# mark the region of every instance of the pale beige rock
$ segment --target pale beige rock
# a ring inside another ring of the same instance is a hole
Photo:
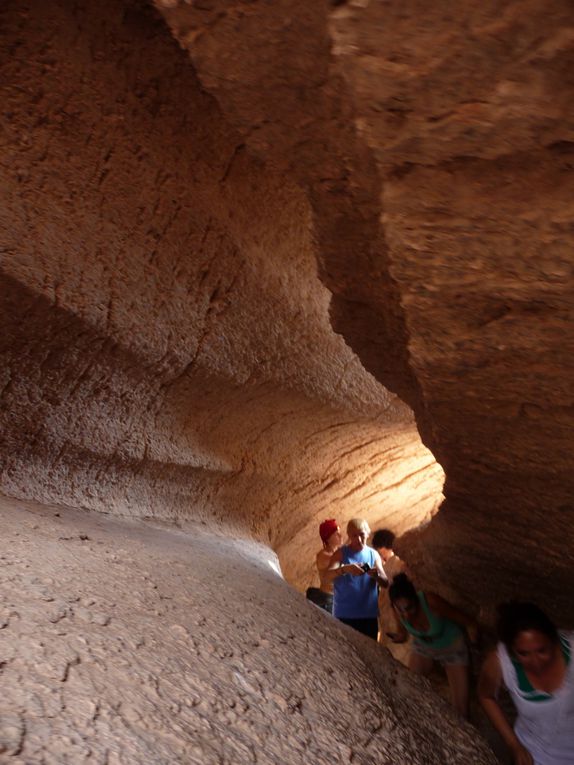
[[[301,597],[274,570],[278,560],[266,546],[211,533],[197,524],[193,534],[61,508],[59,518],[53,517],[53,508],[0,498],[0,526],[7,560],[19,559],[18,567],[0,566],[0,597],[18,605],[20,618],[0,633],[2,692],[0,696],[0,759],[19,765],[105,763],[171,765],[176,762],[203,765],[257,763],[272,765],[308,762],[320,765],[351,761],[363,765],[447,765],[494,765],[494,759],[472,728],[458,724],[447,705],[427,685],[394,662],[371,641],[341,625]],[[38,607],[39,581],[49,575],[56,600],[94,598],[94,614],[107,601],[112,620],[106,627],[87,622],[81,607],[71,606],[64,622],[55,625],[47,618],[49,611]],[[96,544],[82,552],[60,537],[87,531]],[[39,525],[31,542],[24,542],[18,532],[30,517]],[[151,570],[156,588],[149,587]],[[162,618],[154,616],[160,605]]]
[[[404,530],[429,519],[441,495],[443,472],[421,443],[409,408],[372,378],[328,321],[329,294],[317,277],[315,235],[307,196],[288,175],[257,158],[198,83],[191,65],[156,12],[144,3],[10,2],[4,4],[0,92],[5,123],[2,145],[0,229],[1,243],[0,487],[11,495],[187,526],[203,540],[198,524],[273,545],[291,582],[303,587],[310,582],[319,520],[336,513],[342,523],[358,512]],[[1,740],[16,762],[199,763],[290,762],[311,753],[314,763],[333,758],[332,742],[342,758],[374,763],[381,741],[399,757],[415,746],[407,723],[404,741],[387,731],[395,715],[380,723],[379,688],[361,659],[342,659],[366,681],[366,697],[343,673],[337,683],[339,698],[323,699],[334,682],[320,662],[332,644],[331,666],[338,666],[346,644],[337,628],[281,582],[277,584],[270,566],[253,561],[253,543],[228,547],[228,560],[210,543],[208,556],[194,555],[197,582],[206,577],[218,585],[208,598],[188,579],[191,569],[118,534],[122,543],[96,533],[98,521],[81,519],[70,525],[66,512],[55,508],[46,528],[37,513],[16,517],[1,569],[11,604],[5,620],[6,708],[20,710],[22,718],[9,719]],[[463,761],[450,741],[452,720],[444,731],[449,762]],[[461,733],[460,746],[488,758],[481,745]],[[246,589],[237,592],[244,570],[252,569]],[[355,741],[346,732],[361,724]],[[438,742],[435,762],[444,762]]]
[[[308,583],[320,519],[335,512],[342,521],[360,511],[374,519],[385,518],[403,530],[429,518],[441,496],[442,472],[420,441],[410,410],[369,375],[328,322],[329,294],[316,277],[315,248],[308,200],[294,182],[255,159],[211,98],[201,90],[188,59],[154,10],[140,3],[60,3],[5,3],[3,107],[7,116],[2,169],[2,327],[0,484],[7,493],[127,515],[236,524],[237,532],[269,541],[280,553],[288,577],[302,587]]]

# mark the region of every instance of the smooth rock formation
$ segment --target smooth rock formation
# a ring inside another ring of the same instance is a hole
[[[193,535],[103,516],[28,503],[2,502],[2,570],[11,573],[1,581],[0,645],[3,693],[0,698],[0,760],[15,765],[143,764],[244,765],[360,763],[364,765],[446,765],[496,765],[492,756],[470,726],[461,726],[445,703],[429,690],[427,683],[381,655],[370,640],[341,625],[297,594],[276,572],[277,558],[263,545],[216,536],[197,526]]]

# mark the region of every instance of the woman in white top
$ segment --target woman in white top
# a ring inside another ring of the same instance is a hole
[[[550,619],[536,605],[529,603],[508,603],[499,608],[498,633],[500,640],[496,650],[488,656],[482,668],[478,690],[479,700],[489,718],[512,752],[515,765],[574,765],[574,660],[572,656],[574,649],[574,632],[559,632]],[[517,718],[513,731],[497,700],[498,692],[503,683],[507,688],[517,711]]]

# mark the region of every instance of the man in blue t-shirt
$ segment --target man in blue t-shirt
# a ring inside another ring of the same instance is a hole
[[[367,523],[364,519],[351,519],[347,526],[348,543],[335,552],[331,559],[328,570],[331,579],[334,585],[334,598],[333,613],[336,618],[360,632],[376,640],[378,629],[378,586],[387,587],[388,583],[379,554],[365,543],[371,531]]]

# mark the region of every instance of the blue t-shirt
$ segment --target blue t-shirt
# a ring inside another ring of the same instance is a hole
[[[346,619],[357,619],[378,618],[378,595],[376,582],[366,573],[360,577],[349,574],[340,575],[334,582],[334,598],[333,613],[335,617]],[[341,551],[341,565],[356,563],[360,565],[368,563],[371,568],[375,566],[376,554],[372,548],[366,546],[359,552],[354,552],[347,546],[342,546]]]

